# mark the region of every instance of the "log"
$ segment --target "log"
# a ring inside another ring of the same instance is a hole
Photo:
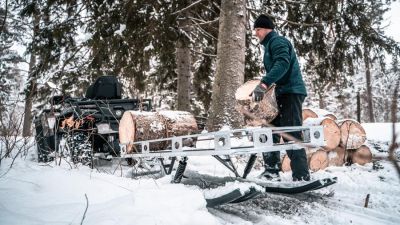
[[[181,111],[168,111],[150,112],[130,111],[126,111],[121,118],[119,128],[119,140],[121,144],[126,144],[126,150],[128,154],[134,152],[134,147],[131,143],[133,142],[156,139],[171,137],[173,136],[186,135],[197,132],[197,124],[193,115],[187,112]],[[151,143],[149,147],[153,150],[159,150],[167,148],[170,143],[168,142],[159,142],[155,143]]]
[[[332,113],[323,109],[311,108],[304,108],[302,111],[302,113],[303,121],[307,119],[308,118],[318,118],[327,117],[332,119],[333,120],[337,120],[337,117]]]
[[[363,145],[358,148],[359,149],[352,149],[348,150],[348,158],[349,156],[348,162],[352,163],[356,163],[360,165],[364,165],[372,161],[372,153],[369,147],[365,145]]]
[[[282,160],[281,165],[281,169],[283,172],[287,172],[291,171],[291,167],[290,163],[291,161],[287,154],[285,154]]]
[[[364,129],[360,123],[354,120],[350,119],[346,119],[338,122],[340,128],[341,134],[341,145],[346,149],[357,149],[366,142],[366,133]]]
[[[330,166],[343,166],[345,162],[345,154],[346,152],[344,148],[340,146],[339,146],[334,149],[328,152],[329,167]]]
[[[235,94],[236,102],[236,110],[243,114],[245,121],[246,125],[251,126],[259,126],[267,124],[271,122],[278,114],[278,107],[276,102],[275,91],[275,85],[270,86],[264,96],[263,100],[259,102],[254,102],[251,95],[255,88],[260,82],[260,80],[250,80],[245,83],[237,89]]]
[[[290,166],[291,161],[287,154],[285,154],[282,159],[281,164],[281,168],[282,172],[287,172],[291,171],[291,164]],[[307,163],[308,161],[309,163],[311,155],[318,149],[313,148],[309,148],[307,150],[306,148]]]
[[[309,168],[314,172],[319,171],[317,170],[322,170],[328,167],[329,160],[328,159],[328,153],[325,151],[321,149],[313,153],[312,154],[309,160]]]
[[[323,126],[324,134],[324,139],[326,146],[324,146],[324,149],[329,150],[327,151],[334,149],[340,144],[341,138],[341,134],[339,126],[337,125],[335,121],[327,117],[322,117],[324,118],[307,118],[303,123],[303,125],[310,126],[322,125]]]

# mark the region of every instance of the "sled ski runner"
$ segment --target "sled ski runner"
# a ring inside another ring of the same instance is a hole
[[[322,188],[327,187],[337,182],[337,177],[331,178],[326,178],[305,182],[298,182],[287,184],[282,183],[278,184],[274,184],[266,182],[255,182],[253,186],[261,186],[262,190],[258,188],[251,186],[245,191],[241,191],[237,189],[214,198],[206,198],[207,207],[214,207],[225,204],[234,203],[238,203],[246,201],[252,199],[261,194],[265,192],[267,193],[271,193],[290,194],[288,195],[297,194],[317,190]],[[245,182],[254,182],[248,180]]]

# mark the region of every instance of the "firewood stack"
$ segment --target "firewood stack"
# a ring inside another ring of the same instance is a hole
[[[319,149],[306,149],[306,152],[309,164],[309,168],[313,171],[324,169],[329,166],[342,166],[346,163],[347,164],[357,163],[363,165],[372,161],[372,155],[370,149],[364,144],[366,140],[366,134],[361,124],[354,120],[350,119],[338,120],[334,114],[322,109],[317,109],[305,108],[302,113],[303,121],[303,125],[308,126],[323,125],[326,146]],[[258,103],[254,102],[251,96],[254,89],[260,82],[259,80],[249,80],[237,89],[236,94],[237,105],[236,109],[244,115],[246,126],[255,126],[268,125],[276,116],[278,112],[273,87],[267,91],[262,102]],[[286,154],[282,160],[282,171],[286,172],[290,170],[290,160]]]
[[[337,117],[333,114],[321,109],[313,109],[305,108],[303,111],[303,125],[307,126],[320,125],[324,126],[324,134],[326,145],[325,147],[318,149],[306,149],[309,167],[312,171],[322,170],[329,166],[341,166],[356,163],[360,165],[363,165],[372,161],[372,154],[368,146],[364,145],[366,139],[366,135],[365,131],[359,122],[351,119],[337,120]],[[282,160],[282,171],[286,172],[290,171],[290,159],[285,155]]]

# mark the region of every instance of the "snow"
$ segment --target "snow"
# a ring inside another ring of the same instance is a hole
[[[383,142],[391,142],[392,140],[392,123],[362,123],[362,126],[366,132],[368,141],[369,140],[371,140]],[[400,135],[400,123],[396,123],[395,126],[396,133],[399,137]]]
[[[338,177],[338,183],[327,188],[303,194],[289,196],[269,193],[263,194],[252,200],[238,204],[232,204],[214,208],[207,208],[205,198],[219,195],[228,191],[238,188],[243,192],[255,184],[249,183],[228,182],[220,189],[201,189],[197,186],[171,183],[172,175],[161,177],[144,177],[140,179],[133,179],[129,177],[130,172],[124,169],[113,174],[114,166],[91,169],[82,165],[72,167],[65,161],[61,160],[61,165],[38,163],[33,160],[34,149],[31,149],[29,156],[17,157],[11,169],[7,172],[12,159],[7,157],[0,162],[0,224],[38,224],[42,225],[53,224],[80,224],[87,205],[87,211],[83,223],[87,225],[94,224],[138,224],[142,225],[159,224],[165,225],[194,224],[210,225],[223,224],[235,225],[244,224],[400,224],[400,187],[399,176],[389,161],[380,160],[381,169],[375,169],[372,163],[361,166],[356,164],[345,167],[329,167],[325,170],[313,173],[312,178]],[[221,177],[234,175],[213,157],[189,157],[187,170],[204,175]],[[369,140],[391,141],[390,123],[377,123],[375,124],[362,124],[366,131]],[[234,156],[233,161],[242,172],[245,164]],[[291,181],[291,172],[280,174],[283,182]],[[248,176],[253,180],[261,171],[255,168]],[[366,196],[370,194],[368,208],[364,207]],[[85,194],[88,199],[88,206],[86,202]]]

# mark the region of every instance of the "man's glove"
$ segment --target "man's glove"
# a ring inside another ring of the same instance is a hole
[[[259,102],[263,99],[264,95],[267,90],[267,86],[264,83],[260,82],[253,91],[252,95],[255,102]]]

